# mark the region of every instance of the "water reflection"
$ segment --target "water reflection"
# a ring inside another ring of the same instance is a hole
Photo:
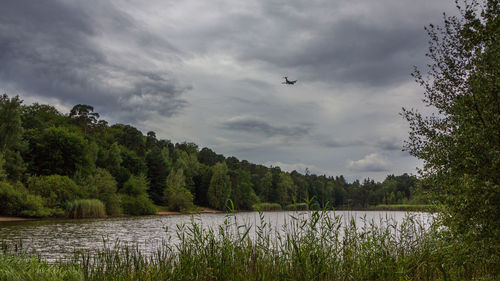
[[[55,260],[69,256],[77,249],[91,250],[101,248],[106,244],[111,245],[118,241],[123,244],[136,245],[142,252],[147,254],[153,251],[170,236],[172,237],[171,243],[177,242],[175,232],[178,225],[187,224],[194,220],[205,227],[215,227],[224,223],[228,216],[224,214],[183,215],[128,217],[122,217],[102,219],[22,221],[18,222],[0,222],[0,240],[11,242],[22,241],[23,248],[31,250],[49,260]],[[377,223],[381,220],[390,219],[401,223],[407,212],[365,211],[335,211],[328,214],[341,216],[344,222],[354,219],[358,224],[362,224],[363,219]],[[281,231],[283,225],[291,219],[291,215],[308,217],[310,212],[264,212],[265,220],[277,231]],[[240,224],[255,226],[260,224],[259,214],[255,212],[240,212],[229,218],[231,223],[235,220]],[[428,226],[433,218],[429,213],[413,213],[418,220]],[[251,237],[255,232],[255,227],[250,232]]]

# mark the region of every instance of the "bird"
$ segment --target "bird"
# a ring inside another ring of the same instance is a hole
[[[281,84],[293,85],[298,81],[296,80],[292,81],[288,80],[288,77],[284,76],[286,77],[283,77],[285,80],[286,81]]]

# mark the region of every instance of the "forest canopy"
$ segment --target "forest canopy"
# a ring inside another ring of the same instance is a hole
[[[35,103],[26,106],[18,96],[10,97],[5,94],[0,97],[0,196],[0,215],[11,215],[36,217],[55,216],[65,216],[78,205],[83,203],[90,205],[103,203],[107,215],[125,214],[136,215],[157,213],[157,206],[163,206],[173,211],[194,211],[198,205],[223,210],[230,206],[238,210],[267,209],[289,209],[304,208],[305,202],[309,202],[308,208],[366,208],[373,205],[403,203],[423,201],[417,191],[417,179],[407,174],[399,176],[390,175],[381,183],[370,179],[348,183],[342,175],[336,177],[283,171],[278,167],[268,167],[221,155],[206,147],[200,149],[195,143],[174,143],[166,139],[158,139],[155,132],[149,131],[145,135],[138,129],[130,125],[120,124],[109,125],[91,105],[76,104],[68,114],[61,113],[53,106]]]

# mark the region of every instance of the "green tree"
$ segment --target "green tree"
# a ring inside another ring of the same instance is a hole
[[[69,117],[76,121],[76,123],[82,127],[84,131],[84,135],[87,135],[88,131],[98,123],[99,114],[96,112],[94,112],[94,108],[92,106],[88,105],[81,104],[77,104],[72,108],[70,112]]]
[[[46,129],[39,135],[33,135],[29,140],[29,149],[27,157],[29,161],[29,168],[31,173],[39,175],[46,175],[55,174],[72,176],[78,169],[85,174],[89,174],[92,166],[91,156],[89,152],[88,142],[79,133],[72,131],[66,127],[60,127],[56,128],[52,127]]]
[[[454,234],[474,244],[468,249],[476,249],[484,254],[473,253],[469,256],[485,257],[490,262],[500,264],[500,169],[500,5],[497,0],[471,1],[458,9],[461,15],[454,17],[445,17],[444,27],[430,25],[427,29],[430,37],[428,56],[432,61],[430,69],[425,77],[418,69],[414,73],[415,78],[424,88],[424,103],[437,111],[434,115],[426,116],[415,110],[403,110],[403,116],[410,122],[410,132],[406,147],[411,154],[425,161],[421,173],[429,185],[433,187],[437,201],[443,205],[442,221]]]
[[[259,195],[262,202],[270,202],[272,188],[273,182],[273,176],[271,172],[267,171],[265,175],[261,178],[260,183],[260,189],[261,191]]]
[[[18,96],[10,99],[5,93],[0,98],[0,152],[5,150],[15,145],[20,142],[22,138],[23,130],[21,120],[21,106],[22,100],[20,100]]]
[[[168,204],[169,210],[174,211],[180,211],[184,212],[194,209],[193,196],[189,190],[185,186],[185,177],[181,168],[176,171],[171,171],[166,181],[166,187],[164,195],[165,196],[165,200]]]
[[[117,182],[113,177],[106,169],[98,168],[88,179],[87,186],[88,184],[88,194],[86,197],[90,198],[94,198],[98,199],[103,202],[106,208],[106,213],[109,215],[116,215],[121,213],[120,198],[116,192],[117,190]]]
[[[165,183],[168,173],[168,168],[164,158],[161,151],[158,147],[153,147],[153,149],[148,152],[146,156],[147,175],[150,185],[149,193],[152,200],[157,204],[161,204],[162,202],[163,192],[165,188]]]
[[[253,205],[258,202],[258,198],[254,191],[252,187],[251,177],[250,172],[246,171],[242,169],[237,169],[239,170],[234,171],[231,182],[231,198],[234,204],[236,209],[243,210],[251,210]]]
[[[211,207],[222,210],[225,206],[226,202],[230,197],[231,193],[231,184],[230,179],[228,173],[228,168],[224,162],[220,162],[213,166],[212,171],[212,176],[207,194],[208,198],[208,202]]]
[[[27,185],[29,192],[40,196],[45,200],[45,206],[48,208],[53,210],[53,214],[59,216],[65,215],[65,211],[66,203],[84,197],[83,190],[70,178],[66,176],[56,175],[51,175],[47,176],[38,176],[29,178]]]
[[[121,197],[122,208],[124,213],[132,215],[143,215],[156,214],[157,210],[153,203],[149,197],[147,192],[148,186],[147,178],[143,175],[136,176],[132,175],[127,182],[124,183],[123,188],[119,190]]]

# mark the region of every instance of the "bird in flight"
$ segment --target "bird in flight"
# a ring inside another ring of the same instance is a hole
[[[296,80],[292,81],[288,80],[288,77],[283,77],[285,80],[286,81],[281,84],[293,85],[298,81]]]

